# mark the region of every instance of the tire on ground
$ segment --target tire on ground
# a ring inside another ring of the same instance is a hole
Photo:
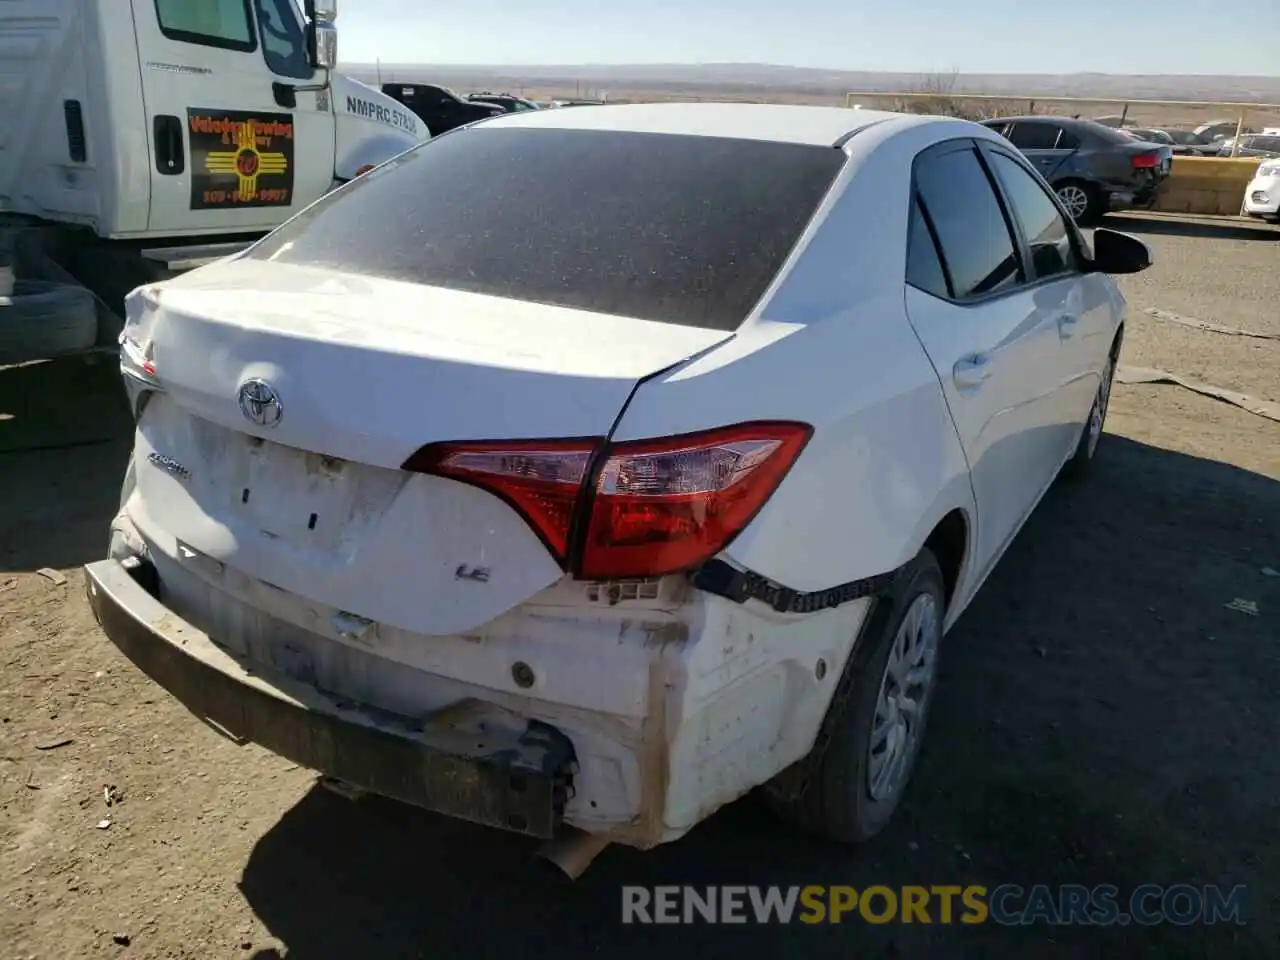
[[[832,704],[824,721],[832,736],[811,774],[811,781],[802,796],[784,800],[774,797],[766,786],[759,796],[776,815],[810,833],[839,843],[856,844],[870,839],[888,824],[909,782],[919,748],[909,757],[896,794],[882,800],[873,799],[869,791],[868,747],[880,685],[897,631],[915,598],[926,592],[934,598],[939,625],[945,615],[945,590],[943,574],[934,554],[926,547],[900,571],[895,583],[874,603],[866,629],[853,651],[840,682],[850,684],[849,694],[843,705]],[[927,725],[928,694],[919,720],[921,737]]]
[[[91,348],[97,340],[97,311],[92,293],[83,287],[39,281],[17,281],[12,296],[0,297],[0,363],[11,363],[57,356]]]

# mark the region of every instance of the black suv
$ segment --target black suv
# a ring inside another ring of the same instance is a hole
[[[1104,213],[1152,206],[1171,170],[1173,151],[1172,146],[1146,142],[1096,122],[1060,117],[1029,116],[1000,118],[984,121],[983,125],[1003,135],[1031,161],[1057,194],[1066,209],[1079,225],[1095,223]]]
[[[381,88],[383,93],[398,101],[423,120],[433,137],[463,125],[507,112],[501,106],[465,100],[448,88],[427,84],[405,83],[384,83]]]

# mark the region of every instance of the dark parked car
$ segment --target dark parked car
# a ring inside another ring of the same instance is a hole
[[[1153,128],[1123,128],[1123,131],[1140,140],[1148,142],[1167,145],[1172,148],[1174,155],[1196,156],[1217,155],[1217,148],[1200,142],[1193,132],[1185,131],[1171,131]]]
[[[1189,147],[1198,151],[1203,155],[1213,155],[1216,149],[1212,142],[1194,131],[1170,129],[1164,129],[1164,133],[1171,137],[1175,145]]]
[[[1096,222],[1104,213],[1152,206],[1171,170],[1173,151],[1171,146],[1142,141],[1118,130],[1090,121],[1058,117],[1029,116],[999,118],[983,122],[985,126],[1002,134],[1030,160],[1055,191],[1069,214],[1081,225]]]
[[[511,94],[503,93],[498,94],[486,92],[468,94],[467,101],[475,103],[484,103],[498,106],[507,112],[520,112],[529,110],[541,109],[535,102]]]
[[[1250,134],[1242,137],[1239,148],[1236,153],[1237,157],[1274,158],[1280,157],[1280,136]],[[1217,143],[1219,156],[1231,157],[1235,138],[1231,137]]]
[[[508,112],[500,106],[494,104],[474,102],[464,99],[450,89],[436,85],[407,83],[387,83],[382,85],[382,92],[400,102],[423,120],[433,137],[460,126]]]

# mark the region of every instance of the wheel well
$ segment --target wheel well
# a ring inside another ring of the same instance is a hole
[[[954,594],[967,550],[968,531],[966,518],[961,510],[955,509],[942,518],[927,538],[925,545],[935,555],[942,571],[946,596],[949,605]]]
[[[1055,192],[1062,187],[1068,185],[1075,185],[1080,187],[1095,201],[1104,196],[1103,191],[1099,184],[1086,178],[1075,176],[1068,176],[1054,182],[1051,186]]]
[[[1125,331],[1123,321],[1119,326],[1115,335],[1110,353],[1112,361],[1118,361],[1121,349]]]

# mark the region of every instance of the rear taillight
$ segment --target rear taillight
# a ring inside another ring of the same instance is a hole
[[[504,499],[522,514],[562,564],[581,579],[617,579],[661,576],[693,567],[722,551],[747,525],[775,491],[813,433],[809,425],[792,422],[755,422],[663,439],[615,443],[602,448],[600,440],[569,440],[430,445],[411,456],[404,469],[439,475],[474,484]]]
[[[1157,167],[1160,161],[1159,153],[1140,153],[1131,156],[1131,162],[1133,169],[1149,169]]]
[[[403,469],[446,477],[475,485],[503,499],[526,519],[560,563],[565,563],[575,509],[590,463],[601,442],[598,438],[577,440],[513,441],[490,443],[433,444],[420,449],[405,462]]]
[[[753,518],[780,483],[811,435],[811,428],[803,424],[773,422],[741,425],[668,439],[614,444],[609,450],[594,487],[590,510],[576,573],[583,579],[615,579],[663,575],[693,567],[720,552]]]

